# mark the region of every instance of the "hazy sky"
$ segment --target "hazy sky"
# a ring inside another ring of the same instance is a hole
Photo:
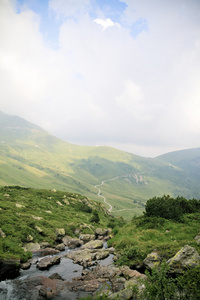
[[[58,137],[76,144],[95,145],[108,145],[144,156],[154,156],[171,151],[185,148],[200,147],[200,0],[5,0],[0,0],[0,110],[6,113],[20,116],[42,127]]]

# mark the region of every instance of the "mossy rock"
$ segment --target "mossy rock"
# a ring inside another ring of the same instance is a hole
[[[185,245],[182,249],[177,252],[174,257],[173,257],[167,261],[170,267],[170,272],[173,273],[178,273],[182,274],[185,271],[189,269],[192,269],[200,265],[200,257],[196,249],[188,245]]]

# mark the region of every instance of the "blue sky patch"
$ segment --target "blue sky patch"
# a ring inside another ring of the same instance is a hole
[[[55,16],[50,12],[48,7],[49,3],[49,0],[18,0],[17,11],[17,13],[20,13],[23,8],[28,9],[30,9],[40,16],[40,30],[47,45],[54,49],[57,49],[58,47],[59,28],[61,24],[62,23],[58,21],[60,20],[55,20]]]
[[[104,12],[106,18],[110,18],[111,20],[115,22],[119,22],[120,24],[120,18],[127,6],[128,5],[124,2],[117,0],[96,0],[96,3],[100,9]]]

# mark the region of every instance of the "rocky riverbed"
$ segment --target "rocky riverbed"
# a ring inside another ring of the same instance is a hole
[[[87,234],[80,234],[79,238],[72,238],[69,236],[62,236],[61,232],[58,234],[57,245],[52,249],[48,243],[28,243],[25,248],[31,250],[33,254],[32,259],[24,264],[18,265],[11,261],[0,261],[0,274],[1,278],[0,287],[0,300],[34,300],[53,299],[51,300],[67,299],[71,300],[92,295],[94,299],[99,295],[105,294],[108,299],[133,299],[133,292],[135,285],[140,292],[145,288],[143,283],[146,279],[146,275],[142,274],[136,270],[132,270],[127,266],[118,267],[113,264],[113,260],[117,254],[113,247],[107,249],[107,242],[110,232],[108,229],[97,229],[93,235]],[[181,273],[188,268],[192,268],[200,264],[200,257],[197,251],[186,244],[175,256],[168,260],[170,267],[171,273]],[[149,254],[143,262],[144,268],[150,270],[161,263],[162,258],[155,252]],[[1,280],[7,278],[8,280]]]

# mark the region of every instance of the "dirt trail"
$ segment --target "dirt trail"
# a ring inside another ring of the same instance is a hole
[[[106,203],[109,207],[108,211],[111,212],[126,211],[131,210],[133,209],[123,209],[112,211],[113,208],[111,204],[107,202],[105,196],[103,196],[101,191],[99,187],[100,186],[101,186],[106,182],[112,181],[122,177],[125,177],[129,175],[128,173],[127,175],[117,176],[113,178],[107,180],[103,180],[101,183],[101,184],[96,185],[93,187],[98,189],[98,196],[102,198],[103,198],[105,204]]]

